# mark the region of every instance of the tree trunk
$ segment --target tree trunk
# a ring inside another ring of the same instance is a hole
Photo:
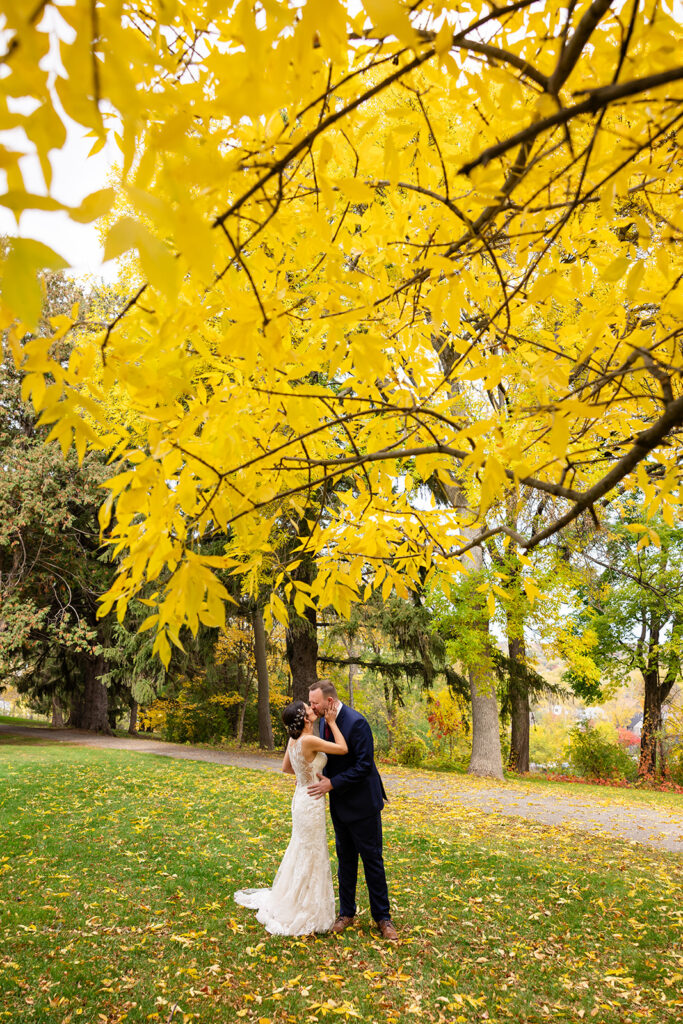
[[[128,732],[131,735],[137,735],[138,702],[131,696],[129,701],[130,709],[130,718]]]
[[[396,697],[396,685],[383,680],[383,685],[385,698],[388,741],[389,750],[393,747],[396,733],[397,704]]]
[[[642,670],[644,691],[643,725],[641,735],[641,748],[638,772],[639,778],[651,778],[660,777],[666,773],[666,754],[662,734],[662,709],[664,702],[669,695],[680,672],[680,658],[673,646],[665,663],[667,670],[663,680],[660,679],[660,632],[663,624],[654,610],[649,617],[649,634],[645,666]],[[679,612],[673,616],[671,642],[679,641],[683,624]]]
[[[243,700],[239,710],[235,736],[238,746],[242,747],[243,739],[244,723],[248,702],[251,694],[253,678],[248,669],[244,675]],[[241,661],[237,661],[237,676],[238,690],[242,692],[243,667]]]
[[[472,751],[467,773],[480,776],[503,778],[502,759],[500,743],[499,718],[493,675],[485,660],[469,668],[469,676],[471,688],[472,718]]]
[[[110,736],[112,731],[110,727],[108,715],[108,695],[106,686],[100,681],[105,669],[103,657],[100,653],[97,657],[84,659],[85,675],[86,673],[83,715],[83,728],[91,731],[104,733]]]
[[[348,666],[348,701],[349,707],[354,708],[354,702],[355,698],[354,691],[354,684],[355,678],[359,670],[359,666],[355,663]]]
[[[253,614],[254,648],[254,654],[258,685],[258,718],[259,746],[264,749],[273,750],[274,746],[270,712],[269,689],[269,680],[267,662],[265,633],[263,620],[262,609],[257,605]]]
[[[359,665],[355,662],[350,662],[348,666],[348,706],[354,708],[354,684],[355,678],[359,671]],[[344,637],[344,644],[348,658],[359,658],[360,650],[354,639],[350,637]]]
[[[247,699],[246,697],[240,707],[236,729],[236,740],[239,747],[241,747],[243,742],[243,734],[245,714],[246,714]]]
[[[62,655],[61,660],[64,679],[66,684],[68,697],[67,696],[69,712],[66,723],[66,728],[71,728],[80,729],[84,728],[84,698],[83,689],[79,682],[74,679],[74,675],[71,671],[66,657]]]
[[[511,663],[510,680],[511,728],[511,743],[508,766],[514,772],[525,773],[529,771],[530,710],[528,685],[522,672],[515,671],[515,665],[523,669],[526,665],[526,653],[524,635],[519,636],[508,636],[509,659]],[[511,624],[508,619],[508,631]]]
[[[52,715],[51,726],[58,728],[63,728],[64,726],[63,710],[59,701],[57,694],[53,692],[52,699]]]
[[[305,617],[292,617],[286,633],[286,651],[292,679],[292,699],[308,701],[308,693],[318,680],[317,663],[318,648],[317,633],[317,617],[315,609],[307,608]]]
[[[478,655],[468,667],[471,692],[472,720],[472,748],[468,774],[503,779],[499,716],[496,695],[496,685],[490,658],[489,618],[483,602],[483,595],[473,595],[471,599],[480,601],[473,617],[477,635]],[[483,551],[480,546],[472,550],[476,571],[483,567]]]
[[[71,698],[69,714],[66,723],[66,728],[80,729],[84,729],[84,703],[82,694],[72,694]]]
[[[250,677],[247,677],[245,689],[244,699],[240,707],[236,730],[236,738],[238,746],[241,747],[243,742],[244,723],[248,702],[251,692],[251,681]]]
[[[638,771],[639,777],[655,778],[662,770],[661,755],[662,700],[657,670],[651,668],[643,672],[644,684],[644,707],[640,756]]]
[[[495,683],[488,653],[490,647],[489,620],[482,600],[479,607],[474,610],[472,631],[480,651],[477,659],[467,666],[471,689],[472,719],[472,749],[468,773],[475,775],[503,778],[499,722]],[[452,483],[440,482],[444,493],[455,509],[468,506],[465,495],[454,474]],[[483,548],[478,545],[469,552],[473,563],[471,571],[476,572],[482,569],[484,562]],[[440,359],[445,371],[450,371],[449,358],[442,344],[438,350]],[[465,529],[463,534],[472,536],[472,531]]]

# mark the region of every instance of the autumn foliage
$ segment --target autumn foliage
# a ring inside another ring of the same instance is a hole
[[[28,236],[16,239],[3,263],[1,326],[25,375],[25,390],[63,447],[104,449],[114,462],[100,519],[121,569],[102,606],[123,613],[145,586],[157,651],[167,663],[181,627],[222,626],[228,594],[215,570],[272,578],[271,614],[287,616],[281,594],[347,615],[351,602],[375,587],[398,590],[439,570],[448,578],[469,568],[468,553],[498,534],[519,552],[526,592],[535,600],[533,551],[581,515],[596,523],[617,486],[638,486],[646,513],[672,522],[680,508],[681,345],[681,206],[679,193],[681,101],[680,28],[667,4],[642,0],[508,4],[329,0],[220,4],[211,0],[77,1],[70,7],[43,2],[3,4],[2,122],[36,148],[47,194],[28,191],[16,151],[0,148],[9,188],[2,202],[12,210],[64,211],[76,222],[104,218],[105,255],[123,259],[127,300],[107,322],[56,318],[54,335],[74,337],[69,361],[57,361],[51,340],[31,334],[41,308],[37,271],[64,261]],[[50,152],[65,144],[65,115],[92,134],[94,148],[115,136],[121,154],[112,185],[70,210],[50,195]],[[282,556],[276,542],[284,523],[293,523],[318,567],[312,582],[297,578],[298,551]],[[419,489],[424,480],[450,497],[446,510]],[[206,539],[222,539],[222,554],[206,554]],[[485,595],[494,609],[504,586]]]

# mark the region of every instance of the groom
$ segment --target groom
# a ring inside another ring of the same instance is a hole
[[[381,812],[386,795],[374,761],[372,732],[366,718],[340,702],[333,684],[328,679],[320,679],[309,692],[309,704],[321,722],[321,738],[330,740],[334,739],[323,717],[329,706],[337,711],[336,722],[349,747],[346,755],[329,755],[326,767],[318,782],[308,787],[308,794],[318,798],[330,793],[330,810],[334,828],[338,861],[338,877],[340,904],[339,914],[332,928],[332,932],[341,933],[353,922],[356,911],[356,890],[359,855],[362,860],[369,894],[371,913],[383,937],[394,942],[399,938],[391,919],[388,892],[383,860]]]

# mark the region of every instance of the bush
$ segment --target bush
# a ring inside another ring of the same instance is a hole
[[[397,750],[397,758],[400,764],[409,767],[417,768],[421,765],[426,749],[425,743],[418,737],[406,737],[401,743]]]
[[[466,774],[469,762],[469,755],[463,758],[455,757],[452,758],[447,755],[431,754],[428,751],[426,756],[419,767],[433,771],[457,773],[462,774]]]
[[[569,737],[568,754],[571,765],[577,774],[587,778],[602,779],[624,779],[631,781],[637,777],[637,764],[622,747],[606,738],[603,732],[589,725],[578,725],[570,730]]]
[[[667,774],[671,782],[679,786],[683,786],[683,743],[671,751],[667,760]]]
[[[560,765],[566,760],[565,753],[569,736],[569,730],[566,719],[548,715],[533,724],[530,731],[530,761],[539,766],[555,766]]]

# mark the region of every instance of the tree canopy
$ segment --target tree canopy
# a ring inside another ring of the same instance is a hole
[[[300,551],[275,566],[274,579],[309,602],[347,612],[351,601],[374,586],[390,591],[441,566],[448,573],[467,569],[466,554],[500,533],[525,556],[582,514],[599,520],[601,503],[630,481],[641,489],[646,510],[672,522],[680,503],[681,347],[681,100],[680,27],[664,0],[508,4],[324,0],[217,3],[213,0],[78,0],[70,5],[5,3],[0,101],[3,127],[21,129],[41,160],[47,195],[27,192],[16,151],[0,148],[10,190],[1,201],[14,211],[64,209],[50,194],[50,152],[64,144],[66,116],[90,131],[95,148],[115,133],[122,154],[113,185],[66,212],[77,221],[105,217],[107,257],[125,256],[130,299],[107,323],[80,324],[68,367],[54,359],[51,340],[31,335],[41,303],[36,271],[60,258],[29,238],[16,239],[2,266],[2,321],[36,407],[64,447],[106,449],[116,464],[100,519],[120,559],[120,572],[102,607],[123,613],[132,596],[162,575],[164,581],[148,599],[160,655],[166,660],[182,626],[219,625],[228,593],[213,570],[227,567],[255,581],[264,562],[272,567],[284,519],[291,521],[319,569],[311,583],[295,578]],[[425,479],[458,489],[459,499],[444,511],[417,487]],[[203,555],[203,539],[225,535],[225,554]],[[77,319],[57,318],[55,335],[72,332]],[[270,612],[282,618],[285,609],[274,590]]]

